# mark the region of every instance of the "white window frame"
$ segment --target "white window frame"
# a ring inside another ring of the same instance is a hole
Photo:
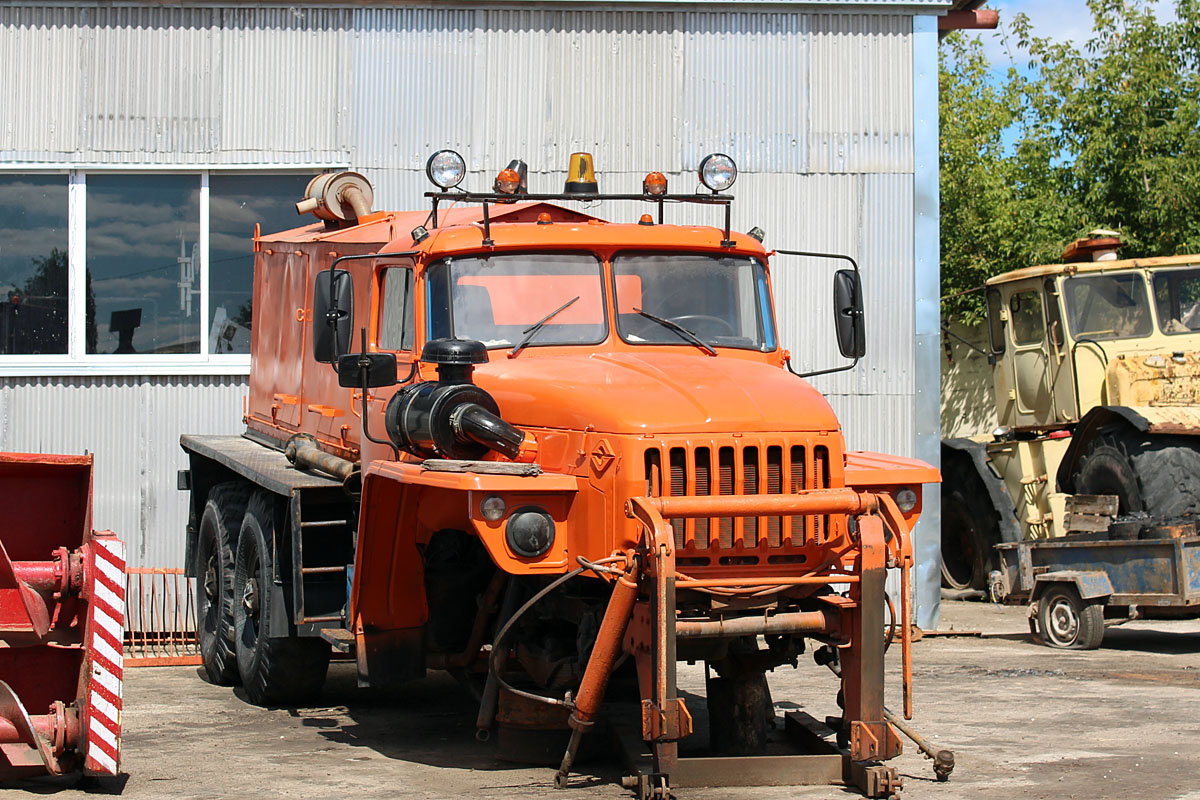
[[[133,165],[122,164],[6,164],[0,170],[0,176],[39,175],[66,175],[68,183],[68,350],[66,354],[0,355],[0,377],[78,376],[82,375],[143,376],[215,375],[246,376],[250,371],[251,354],[150,354],[122,355],[85,353],[87,174],[146,174],[195,175],[200,178],[199,220],[200,340],[203,347],[207,347],[206,329],[209,318],[209,269],[210,177],[214,175],[315,175],[324,171],[347,169],[345,164]],[[306,223],[302,218],[297,218],[297,227]]]

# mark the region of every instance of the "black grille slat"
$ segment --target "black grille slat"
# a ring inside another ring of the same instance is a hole
[[[743,495],[760,494],[760,488],[758,462],[758,448],[754,446],[743,449]],[[757,547],[759,542],[759,519],[755,517],[744,517],[744,541],[746,547]]]
[[[687,496],[687,454],[685,449],[677,447],[670,450],[670,470],[671,496]],[[682,549],[685,545],[686,519],[672,519],[671,523],[674,533],[676,549]]]
[[[711,451],[705,447],[695,448],[694,454],[695,460],[694,470],[695,478],[695,496],[708,496],[712,494],[711,475]],[[694,521],[694,546],[700,549],[707,549],[710,542],[710,534],[711,518],[699,518]]]
[[[734,448],[726,446],[718,449],[718,491],[721,496],[728,496],[735,494],[735,473]],[[721,548],[725,549],[733,547],[734,521],[732,517],[721,517],[718,522],[718,535]]]
[[[791,473],[790,490],[792,494],[810,487],[806,483],[806,451],[805,447],[797,445],[791,447],[789,464]],[[807,517],[801,516],[791,516],[790,521],[790,532],[793,545],[802,546],[807,542]]]
[[[778,446],[769,446],[767,450],[766,477],[768,494],[781,494],[783,489],[782,460],[782,449]],[[777,548],[782,546],[782,529],[781,518],[776,516],[766,518],[768,548]]]

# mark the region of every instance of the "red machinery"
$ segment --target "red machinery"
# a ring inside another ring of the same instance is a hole
[[[81,771],[87,775],[115,775],[119,773],[122,699],[122,645],[125,609],[124,544],[111,532],[92,531],[92,457],[0,453],[0,503],[6,519],[0,534],[0,779]]]

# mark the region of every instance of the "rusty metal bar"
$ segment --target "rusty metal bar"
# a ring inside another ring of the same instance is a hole
[[[761,617],[737,617],[726,619],[702,620],[676,620],[676,636],[680,638],[704,638],[801,633],[827,633],[837,628],[837,613],[831,610],[785,613]]]
[[[677,584],[679,589],[704,588],[722,588],[784,586],[837,583],[859,583],[860,576],[853,574],[842,574],[826,573],[818,575],[792,576],[768,576],[748,578],[706,579],[691,579],[680,577]]]

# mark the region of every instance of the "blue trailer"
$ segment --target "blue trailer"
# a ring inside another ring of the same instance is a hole
[[[1200,539],[1194,524],[1146,528],[1134,539],[1096,538],[1096,534],[1071,535],[1055,539],[1030,540],[996,545],[1003,564],[990,574],[990,589],[994,600],[1010,604],[1030,603],[1030,630],[1047,646],[1072,649],[1093,649],[1100,646],[1106,627],[1141,618],[1183,618],[1200,616]]]

